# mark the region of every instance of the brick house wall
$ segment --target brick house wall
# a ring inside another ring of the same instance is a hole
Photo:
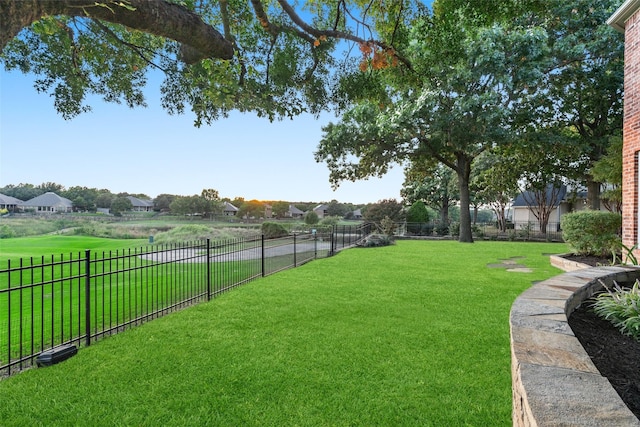
[[[622,207],[622,239],[625,246],[632,247],[640,242],[638,233],[639,223],[639,193],[640,187],[639,164],[638,159],[640,155],[640,0],[627,0],[606,23],[625,34],[624,95],[623,154],[623,173],[622,190],[623,194]],[[634,252],[636,256],[640,256],[640,248]]]

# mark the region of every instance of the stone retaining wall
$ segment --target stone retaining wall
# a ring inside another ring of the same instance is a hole
[[[640,276],[640,269],[633,267],[611,267],[579,268],[534,285],[518,297],[512,307],[510,317],[513,401],[513,426],[640,426],[640,421],[627,407],[605,377],[601,376],[568,324],[567,317],[580,304],[602,288],[599,279],[607,283],[633,281]]]

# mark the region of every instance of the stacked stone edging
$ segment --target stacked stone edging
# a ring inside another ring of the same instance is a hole
[[[568,316],[580,304],[602,288],[601,281],[608,285],[618,282],[628,282],[640,277],[640,269],[633,267],[599,267],[576,269],[534,285],[518,297],[512,307],[510,317],[513,401],[513,426],[640,426],[640,421],[627,407],[606,378],[601,375],[568,325]]]

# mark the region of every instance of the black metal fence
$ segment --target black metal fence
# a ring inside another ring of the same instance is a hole
[[[559,222],[549,222],[546,227],[546,230],[541,230],[538,222],[509,222],[502,228],[495,223],[477,223],[472,225],[472,231],[474,238],[479,239],[495,240],[542,241],[563,241],[562,232]],[[443,226],[443,225],[437,222],[430,222],[428,223],[398,223],[395,234],[396,236],[407,237],[415,236],[428,237],[432,236],[457,238],[459,233],[459,224],[454,222]]]
[[[253,280],[282,270],[299,266],[313,259],[330,256],[341,249],[353,246],[371,232],[371,225],[320,228],[275,239],[256,238],[219,241],[205,241],[103,252],[89,251],[10,261],[0,268],[0,376],[7,376],[32,366],[41,352],[63,345],[89,346],[92,342],[193,304],[208,300],[230,289]]]

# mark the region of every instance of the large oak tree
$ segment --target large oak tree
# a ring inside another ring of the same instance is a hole
[[[541,64],[546,58],[546,36],[540,28],[511,27],[497,23],[487,27],[475,27],[464,22],[454,22],[436,17],[414,23],[410,39],[409,57],[416,72],[416,79],[389,83],[390,79],[385,80],[388,94],[384,103],[377,99],[365,99],[343,115],[339,123],[325,126],[323,138],[316,153],[316,159],[327,163],[331,172],[331,181],[336,185],[343,180],[354,180],[385,173],[390,164],[408,161],[414,163],[437,161],[454,171],[458,180],[460,203],[460,242],[472,242],[469,189],[472,161],[497,144],[504,144],[513,140],[517,134],[514,118],[526,104],[529,95],[536,87],[541,78]]]

